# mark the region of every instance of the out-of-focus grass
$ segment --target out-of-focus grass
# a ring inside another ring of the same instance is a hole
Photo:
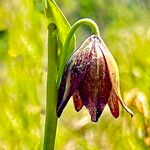
[[[6,1],[4,0],[0,2],[0,107],[1,111],[0,116],[0,149],[12,150],[15,149],[33,149],[38,150],[41,143],[43,121],[41,117],[41,111],[43,107],[45,99],[45,81],[43,80],[45,72],[44,53],[45,49],[46,31],[46,24],[43,16],[36,8],[33,2],[28,0],[16,1]]]
[[[77,18],[89,17],[95,20],[99,25],[101,34],[107,45],[115,57],[120,69],[121,87],[123,98],[133,111],[135,115],[132,119],[124,110],[120,109],[121,113],[120,118],[114,119],[111,115],[108,108],[105,109],[98,123],[91,123],[89,114],[85,108],[78,113],[75,112],[71,99],[59,121],[56,142],[56,150],[118,150],[122,149],[126,150],[130,149],[143,150],[150,148],[150,96],[149,92],[150,88],[150,55],[149,51],[150,45],[150,2],[140,0],[130,1],[99,0],[69,1],[71,0],[60,1],[56,0],[71,23],[75,22]],[[40,149],[44,122],[42,113],[45,103],[45,93],[46,55],[46,23],[44,15],[43,6],[40,0],[23,0],[17,1],[1,0],[0,3],[0,106],[1,110],[0,117],[0,149],[4,150],[21,149]],[[90,32],[86,27],[77,31],[77,39],[78,45]]]

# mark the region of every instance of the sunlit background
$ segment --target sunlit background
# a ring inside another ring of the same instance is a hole
[[[63,1],[56,0],[57,3],[72,25],[77,19],[85,17],[92,18],[99,26],[101,35],[110,50],[114,56],[118,64],[120,72],[121,90],[124,100],[134,113],[133,119],[120,107],[120,111],[121,115],[118,119],[114,119],[111,114],[108,107],[106,107],[98,123],[91,123],[89,114],[84,107],[79,113],[75,112],[71,99],[58,123],[56,143],[56,150],[133,150],[145,150],[150,149],[150,60],[150,0],[86,0],[61,0]],[[47,60],[46,51],[46,34],[47,30],[42,0],[0,0],[0,150],[36,150],[40,149],[42,142],[44,120],[46,73],[47,68],[46,65]],[[77,31],[76,37],[77,42],[78,47],[86,37],[92,33],[88,27],[83,27]]]

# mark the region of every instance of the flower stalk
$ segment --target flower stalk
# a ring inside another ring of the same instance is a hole
[[[50,23],[48,27],[48,64],[47,81],[47,88],[46,105],[46,111],[45,122],[44,137],[43,146],[43,150],[52,150],[54,149],[56,132],[57,126],[56,105],[57,107],[57,87],[56,83],[57,73],[57,28],[55,24],[54,23]]]

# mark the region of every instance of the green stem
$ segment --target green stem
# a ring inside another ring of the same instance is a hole
[[[56,84],[57,72],[57,35],[56,25],[53,23],[51,23],[48,27],[48,65],[47,82],[47,91],[46,108],[45,125],[44,133],[43,150],[54,150],[55,140],[56,131],[57,125],[56,108],[57,104],[57,88]]]
[[[69,33],[64,44],[64,50],[67,50],[69,46],[69,44],[71,40],[72,37],[76,31],[80,26],[84,24],[91,27],[93,35],[94,34],[95,34],[99,35],[100,33],[99,34],[99,29],[96,23],[92,20],[88,18],[83,18],[85,19],[81,19],[76,22],[73,24]]]
[[[69,57],[71,56],[69,55],[73,52],[72,51],[71,49],[68,49],[70,45],[71,40],[73,36],[76,31],[81,25],[85,25],[90,26],[92,30],[92,34],[100,35],[98,34],[100,34],[99,29],[96,23],[92,20],[88,18],[83,18],[85,19],[81,19],[74,23],[71,28],[66,39],[64,44],[63,51],[61,54],[60,59],[58,75],[58,85],[60,80],[60,79],[63,72],[65,66]]]

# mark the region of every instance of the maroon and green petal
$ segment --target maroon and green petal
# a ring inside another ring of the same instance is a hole
[[[78,50],[74,52],[72,56],[70,58],[67,64],[64,72],[62,76],[61,82],[59,88],[58,95],[57,112],[57,116],[60,117],[62,112],[64,108],[68,102],[68,101],[75,91],[79,86],[80,83],[83,79],[86,72],[87,67],[89,62],[90,62],[92,58],[91,56],[91,52],[88,44],[91,40],[91,38],[90,37],[85,40],[85,41]]]
[[[83,106],[83,100],[81,98],[78,90],[77,89],[73,95],[73,101],[75,109],[77,112],[81,110]]]
[[[120,92],[119,77],[119,72],[118,67],[114,58],[110,52],[101,38],[99,36],[100,42],[100,47],[103,53],[108,67],[110,79],[111,79],[112,87],[113,89],[112,90],[116,95],[117,98],[116,99],[118,99],[120,102],[122,106],[131,116],[131,117],[133,116],[133,112],[127,107],[122,99]],[[118,100],[114,100],[116,101]]]

